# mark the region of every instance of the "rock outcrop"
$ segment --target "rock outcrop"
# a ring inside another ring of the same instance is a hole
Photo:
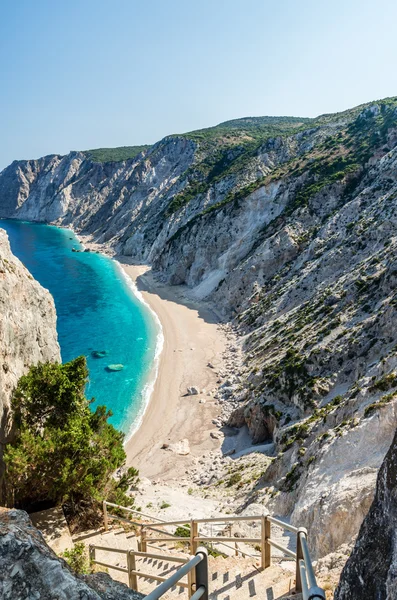
[[[46,543],[41,533],[33,527],[27,513],[17,510],[0,509],[0,597],[4,600],[30,600],[34,598],[42,600],[82,600],[139,600],[144,597],[139,593],[129,589],[123,584],[112,580],[110,576],[104,573],[97,573],[92,575],[76,576],[67,565],[65,561],[56,556]]]
[[[10,399],[12,392],[21,376],[26,373],[30,366],[39,362],[52,361],[60,361],[60,351],[57,339],[56,324],[56,313],[53,299],[49,292],[42,287],[16,257],[11,252],[7,235],[4,230],[0,229],[0,446],[6,442],[10,432],[11,424],[9,418]]]
[[[397,596],[397,449],[397,432],[380,469],[377,480],[375,497],[370,509],[361,526],[357,540],[351,555],[343,569],[339,585],[335,593],[335,600],[394,600]]]

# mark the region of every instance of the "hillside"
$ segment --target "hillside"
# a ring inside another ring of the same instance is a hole
[[[222,316],[236,325],[246,357],[239,373],[222,384],[220,393],[231,399],[235,409],[228,423],[235,426],[247,425],[254,442],[275,443],[272,464],[249,485],[242,482],[235,494],[240,502],[265,502],[272,511],[307,525],[318,556],[332,551],[355,536],[373,498],[377,471],[390,444],[396,427],[397,345],[395,281],[397,236],[397,98],[389,98],[314,119],[258,117],[226,122],[210,129],[168,137],[122,162],[98,162],[81,152],[29,161],[14,162],[0,173],[0,216],[72,225],[77,231],[139,262],[150,263],[159,279],[172,285],[186,285],[192,298],[211,302]]]

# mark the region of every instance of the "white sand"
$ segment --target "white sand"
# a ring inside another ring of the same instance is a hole
[[[138,468],[142,476],[152,479],[169,480],[182,478],[201,455],[220,447],[220,441],[210,437],[210,432],[216,429],[211,420],[220,413],[220,406],[207,393],[216,388],[217,372],[222,366],[222,355],[226,346],[226,337],[217,324],[217,319],[211,310],[186,301],[180,289],[160,284],[154,280],[147,267],[127,264],[128,258],[117,257],[122,267],[136,284],[144,299],[160,319],[163,330],[164,344],[160,359],[158,373],[151,398],[139,428],[126,443],[127,464]],[[168,449],[160,449],[163,444],[177,444],[186,438],[189,442],[190,454],[180,455]],[[198,395],[186,396],[187,389],[190,385],[206,391]],[[208,367],[209,361],[215,368]],[[204,399],[206,403],[200,403],[200,399]]]

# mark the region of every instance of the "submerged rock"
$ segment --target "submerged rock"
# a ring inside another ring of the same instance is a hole
[[[107,365],[106,370],[113,372],[116,371],[120,371],[124,369],[124,365],[122,364],[109,364],[111,365]]]
[[[96,350],[91,352],[91,356],[94,358],[102,358],[108,355],[109,354],[108,351],[105,350],[99,351]]]

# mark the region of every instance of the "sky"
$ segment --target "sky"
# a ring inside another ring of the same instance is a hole
[[[269,115],[313,116],[343,110],[368,101],[397,95],[397,37],[395,33],[397,2],[388,0],[256,0],[0,0],[0,170],[15,159],[36,158],[48,154],[95,148],[153,143],[166,135],[199,129],[238,117]]]

